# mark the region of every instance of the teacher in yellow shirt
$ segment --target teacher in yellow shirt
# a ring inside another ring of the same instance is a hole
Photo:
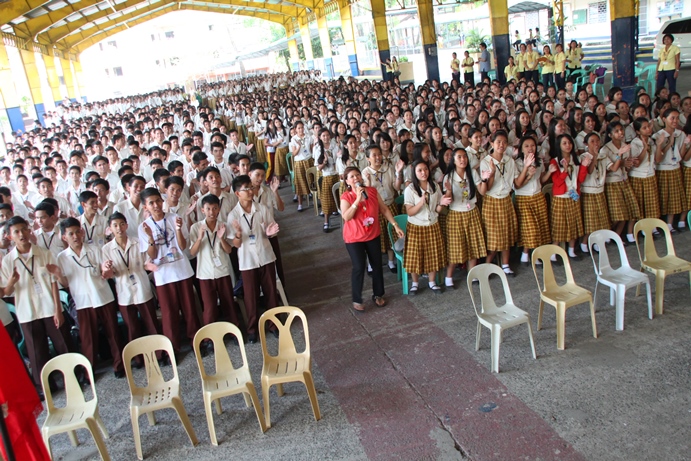
[[[563,45],[558,43],[555,47],[554,64],[554,76],[557,89],[563,89],[565,86],[565,76],[566,56],[563,50]]]
[[[657,84],[656,91],[665,86],[665,82],[669,82],[669,93],[676,92],[676,82],[680,67],[680,50],[678,46],[673,45],[674,39],[673,35],[666,33],[663,37],[663,46],[659,53],[656,76]]]

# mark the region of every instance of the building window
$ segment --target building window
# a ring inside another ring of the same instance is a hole
[[[117,44],[116,41],[110,41],[109,40],[108,45],[114,48],[117,48]]]
[[[155,41],[155,34],[151,34],[151,41]]]
[[[113,75],[116,76],[123,76],[123,72],[121,67],[116,67],[114,68],[113,69]]]
[[[588,3],[588,23],[590,24],[603,23],[607,22],[607,2]]]
[[[164,33],[166,34],[165,35],[166,39],[174,39],[174,31],[168,31]]]

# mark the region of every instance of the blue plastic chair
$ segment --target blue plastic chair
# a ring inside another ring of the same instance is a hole
[[[403,252],[397,252],[394,248],[394,252],[397,262],[397,280],[402,282],[402,288],[403,294],[408,295],[408,275],[403,266]],[[405,234],[408,218],[408,214],[402,214],[400,215],[394,216],[395,221]],[[389,238],[393,245],[398,239],[391,224],[392,223],[387,223],[387,227]]]
[[[292,155],[290,152],[286,154],[286,161],[288,168],[290,180],[290,182],[293,193],[295,193],[296,188],[295,190],[294,168],[294,167]]]

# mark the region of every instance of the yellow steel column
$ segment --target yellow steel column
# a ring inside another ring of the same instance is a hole
[[[383,78],[386,78],[385,67],[384,63],[390,58],[390,50],[388,36],[388,30],[386,18],[386,7],[385,0],[371,0],[372,13],[380,60],[380,66]]]
[[[290,58],[289,67],[292,71],[299,71],[299,54],[297,42],[293,37],[297,32],[289,25],[285,25],[286,36],[288,39],[288,49]]]
[[[508,59],[510,55],[510,42],[509,31],[508,8],[507,0],[488,0],[492,38],[497,72],[497,77],[501,83],[505,83],[504,69],[508,64]],[[490,62],[490,69],[493,63]]]
[[[75,92],[73,73],[70,60],[66,58],[60,58],[60,63],[62,68],[65,85],[67,89],[67,95],[70,100],[74,101],[76,97]]]
[[[56,105],[59,105],[63,97],[60,90],[60,83],[55,62],[55,58],[52,54],[49,56],[44,56],[44,60],[47,76],[48,81],[53,99]]]
[[[84,78],[82,68],[79,59],[72,62],[74,69],[75,77],[77,85],[77,97],[82,99],[83,103],[87,101],[84,86]]]
[[[439,65],[437,53],[437,41],[434,17],[434,4],[433,0],[418,0],[418,8],[420,24],[422,35],[423,49],[427,70],[427,77],[431,80],[439,80]]]
[[[5,44],[0,39],[0,94],[3,106],[6,111],[11,127],[13,131],[21,130],[24,131],[25,127],[20,107],[20,102],[15,84],[15,79],[11,67]]]
[[[309,22],[300,25],[300,33],[302,41],[306,64],[306,69],[313,69],[314,65],[314,59],[312,47],[311,42],[311,36],[309,28]]]
[[[611,34],[613,65],[613,85],[631,88],[624,88],[624,97],[628,100],[633,100],[633,86],[635,83],[635,72],[634,74],[636,43],[635,39],[636,19],[636,6],[634,0],[609,0],[611,21]]]
[[[32,48],[32,44],[29,44],[30,50],[19,49],[31,95],[39,123],[43,125],[43,121],[45,113],[45,109],[41,85],[41,81],[38,69],[38,64],[35,53]]]
[[[339,12],[341,20],[341,28],[349,63],[352,76],[359,76],[359,68],[357,60],[356,48],[355,44],[352,19],[351,6],[346,0],[339,2]]]
[[[320,37],[320,41],[323,53],[324,67],[326,76],[330,77],[334,77],[333,63],[331,45],[330,36],[327,24],[326,14],[322,9],[322,16],[317,16],[317,23]]]

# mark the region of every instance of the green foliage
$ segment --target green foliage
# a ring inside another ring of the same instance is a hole
[[[465,36],[465,46],[468,51],[472,53],[479,52],[481,43],[485,43],[487,45],[488,49],[491,48],[491,40],[488,35],[484,35],[482,31],[475,29],[471,29]]]
[[[407,56],[402,56],[398,58],[398,62],[400,63],[409,62],[409,60]]]

